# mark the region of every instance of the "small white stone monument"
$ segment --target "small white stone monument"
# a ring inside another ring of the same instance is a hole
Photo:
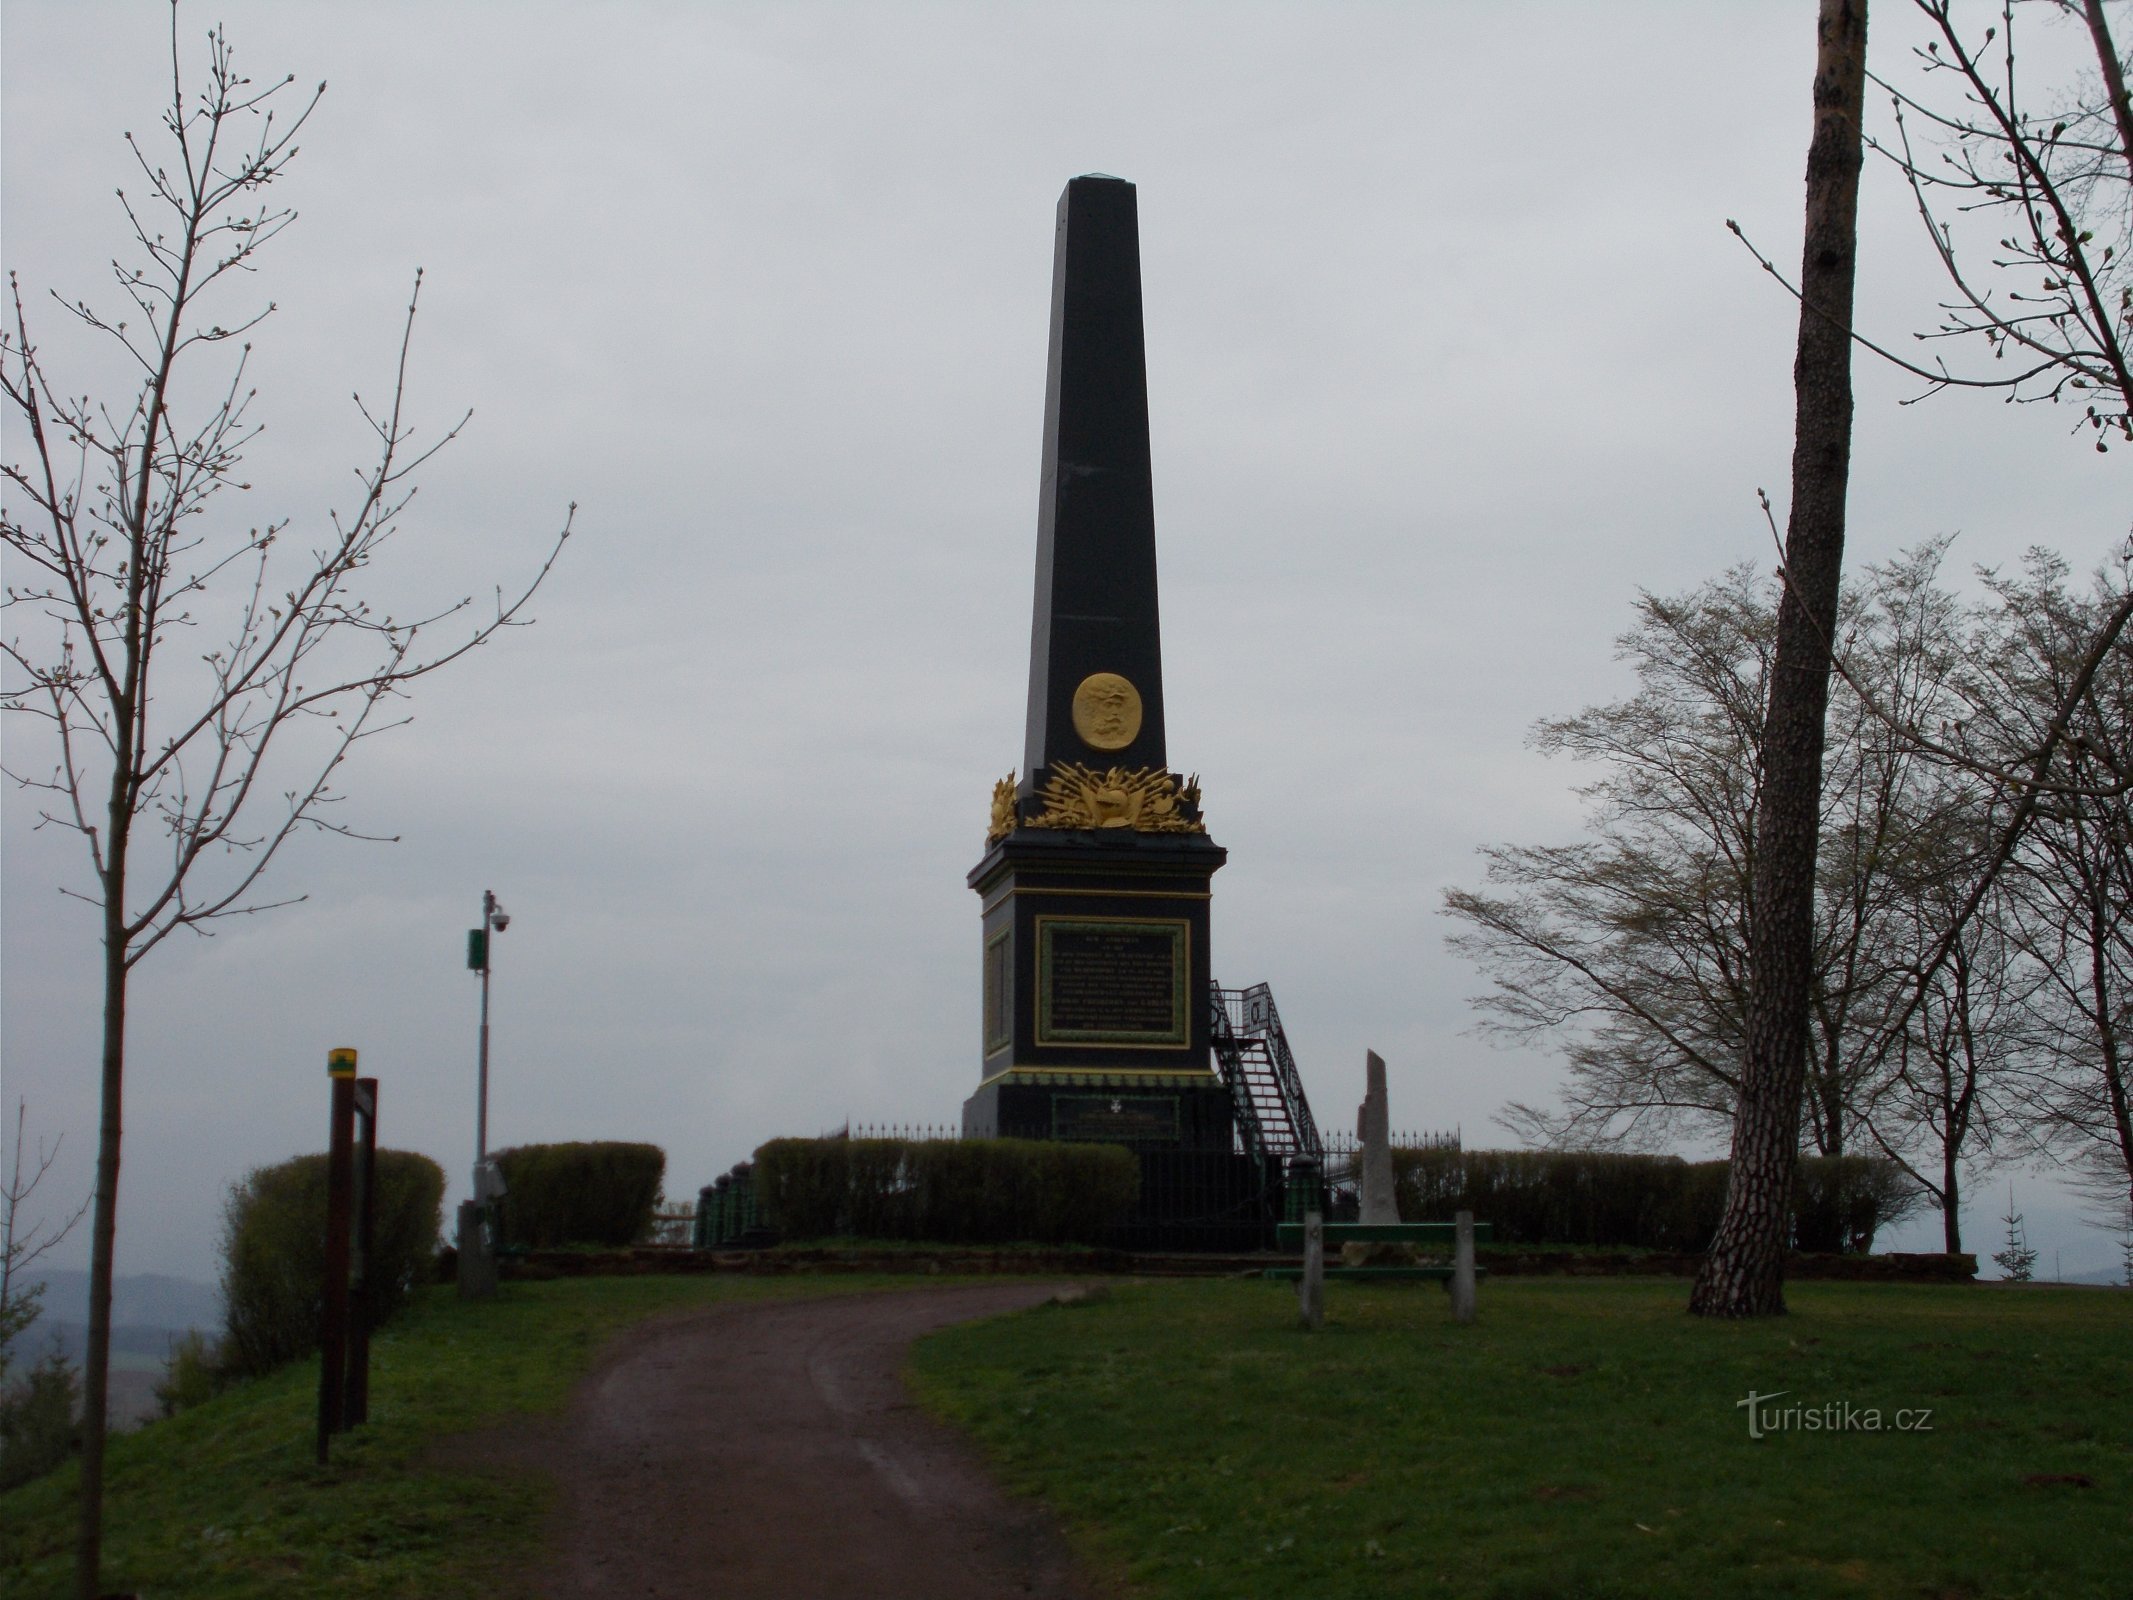
[[[1385,1062],[1375,1051],[1366,1052],[1366,1094],[1358,1115],[1361,1173],[1360,1221],[1365,1224],[1397,1224],[1400,1220],[1397,1209],[1391,1150]]]

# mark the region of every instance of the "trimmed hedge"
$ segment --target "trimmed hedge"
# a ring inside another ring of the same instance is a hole
[[[1492,1224],[1501,1245],[1554,1244],[1696,1252],[1706,1250],[1722,1213],[1729,1170],[1728,1161],[1687,1162],[1678,1157],[1597,1152],[1394,1149],[1397,1203],[1405,1221],[1442,1221],[1464,1208]],[[1918,1195],[1892,1162],[1877,1157],[1802,1157],[1794,1187],[1792,1247],[1803,1251],[1868,1253],[1876,1231],[1910,1212]]]
[[[252,1377],[316,1349],[323,1307],[328,1156],[315,1153],[257,1169],[230,1190],[224,1212],[222,1291],[225,1303],[225,1334],[218,1357],[219,1369],[233,1377]],[[380,1149],[376,1157],[377,1195],[370,1274],[375,1324],[381,1324],[404,1304],[415,1285],[430,1278],[442,1223],[443,1172],[433,1160],[416,1152]]]
[[[507,1188],[500,1204],[503,1242],[529,1248],[550,1248],[571,1243],[619,1247],[635,1243],[648,1234],[664,1176],[666,1158],[661,1148],[650,1144],[607,1141],[526,1145],[495,1154]]]
[[[1122,1146],[1027,1140],[830,1139],[778,1139],[759,1148],[754,1157],[754,1185],[763,1220],[789,1239],[844,1237],[972,1243],[1095,1243],[1130,1214],[1139,1192],[1139,1162]]]

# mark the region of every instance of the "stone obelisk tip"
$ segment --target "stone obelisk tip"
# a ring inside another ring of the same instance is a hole
[[[1101,175],[1070,180],[1058,204],[1023,792],[1053,763],[1068,761],[1098,768],[1165,769],[1166,749],[1136,190],[1132,183]]]

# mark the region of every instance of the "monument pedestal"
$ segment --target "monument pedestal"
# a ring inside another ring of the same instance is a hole
[[[981,1084],[964,1106],[964,1134],[1120,1143],[1142,1154],[1142,1218],[1210,1214],[1209,1184],[1157,1170],[1228,1166],[1235,1132],[1231,1093],[1212,1062],[1208,886],[1227,855],[1205,835],[1197,781],[1170,771],[1167,752],[1135,187],[1121,179],[1089,174],[1069,182],[1055,214],[1053,291],[1023,767],[995,785],[986,854],[967,879],[982,901]]]
[[[1141,833],[1126,828],[1048,829],[1022,827],[995,842],[968,878],[983,907],[982,1082],[963,1107],[964,1136],[1094,1140],[1149,1150],[1229,1151],[1234,1133],[1230,1091],[1212,1067],[1208,990],[1210,880],[1227,855],[1202,833]]]

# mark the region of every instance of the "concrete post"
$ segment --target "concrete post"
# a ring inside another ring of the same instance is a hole
[[[1455,1214],[1455,1240],[1454,1273],[1451,1283],[1452,1308],[1455,1321],[1464,1324],[1475,1320],[1477,1299],[1474,1219],[1472,1211],[1462,1210]]]
[[[474,1200],[460,1202],[457,1212],[457,1286],[461,1299],[483,1298],[495,1293],[497,1285],[496,1262],[488,1247],[487,1232],[483,1225],[483,1207]]]
[[[1305,1254],[1302,1275],[1299,1281],[1299,1297],[1302,1321],[1305,1328],[1315,1330],[1323,1326],[1324,1264],[1324,1232],[1323,1215],[1317,1209],[1307,1212],[1304,1221]]]

